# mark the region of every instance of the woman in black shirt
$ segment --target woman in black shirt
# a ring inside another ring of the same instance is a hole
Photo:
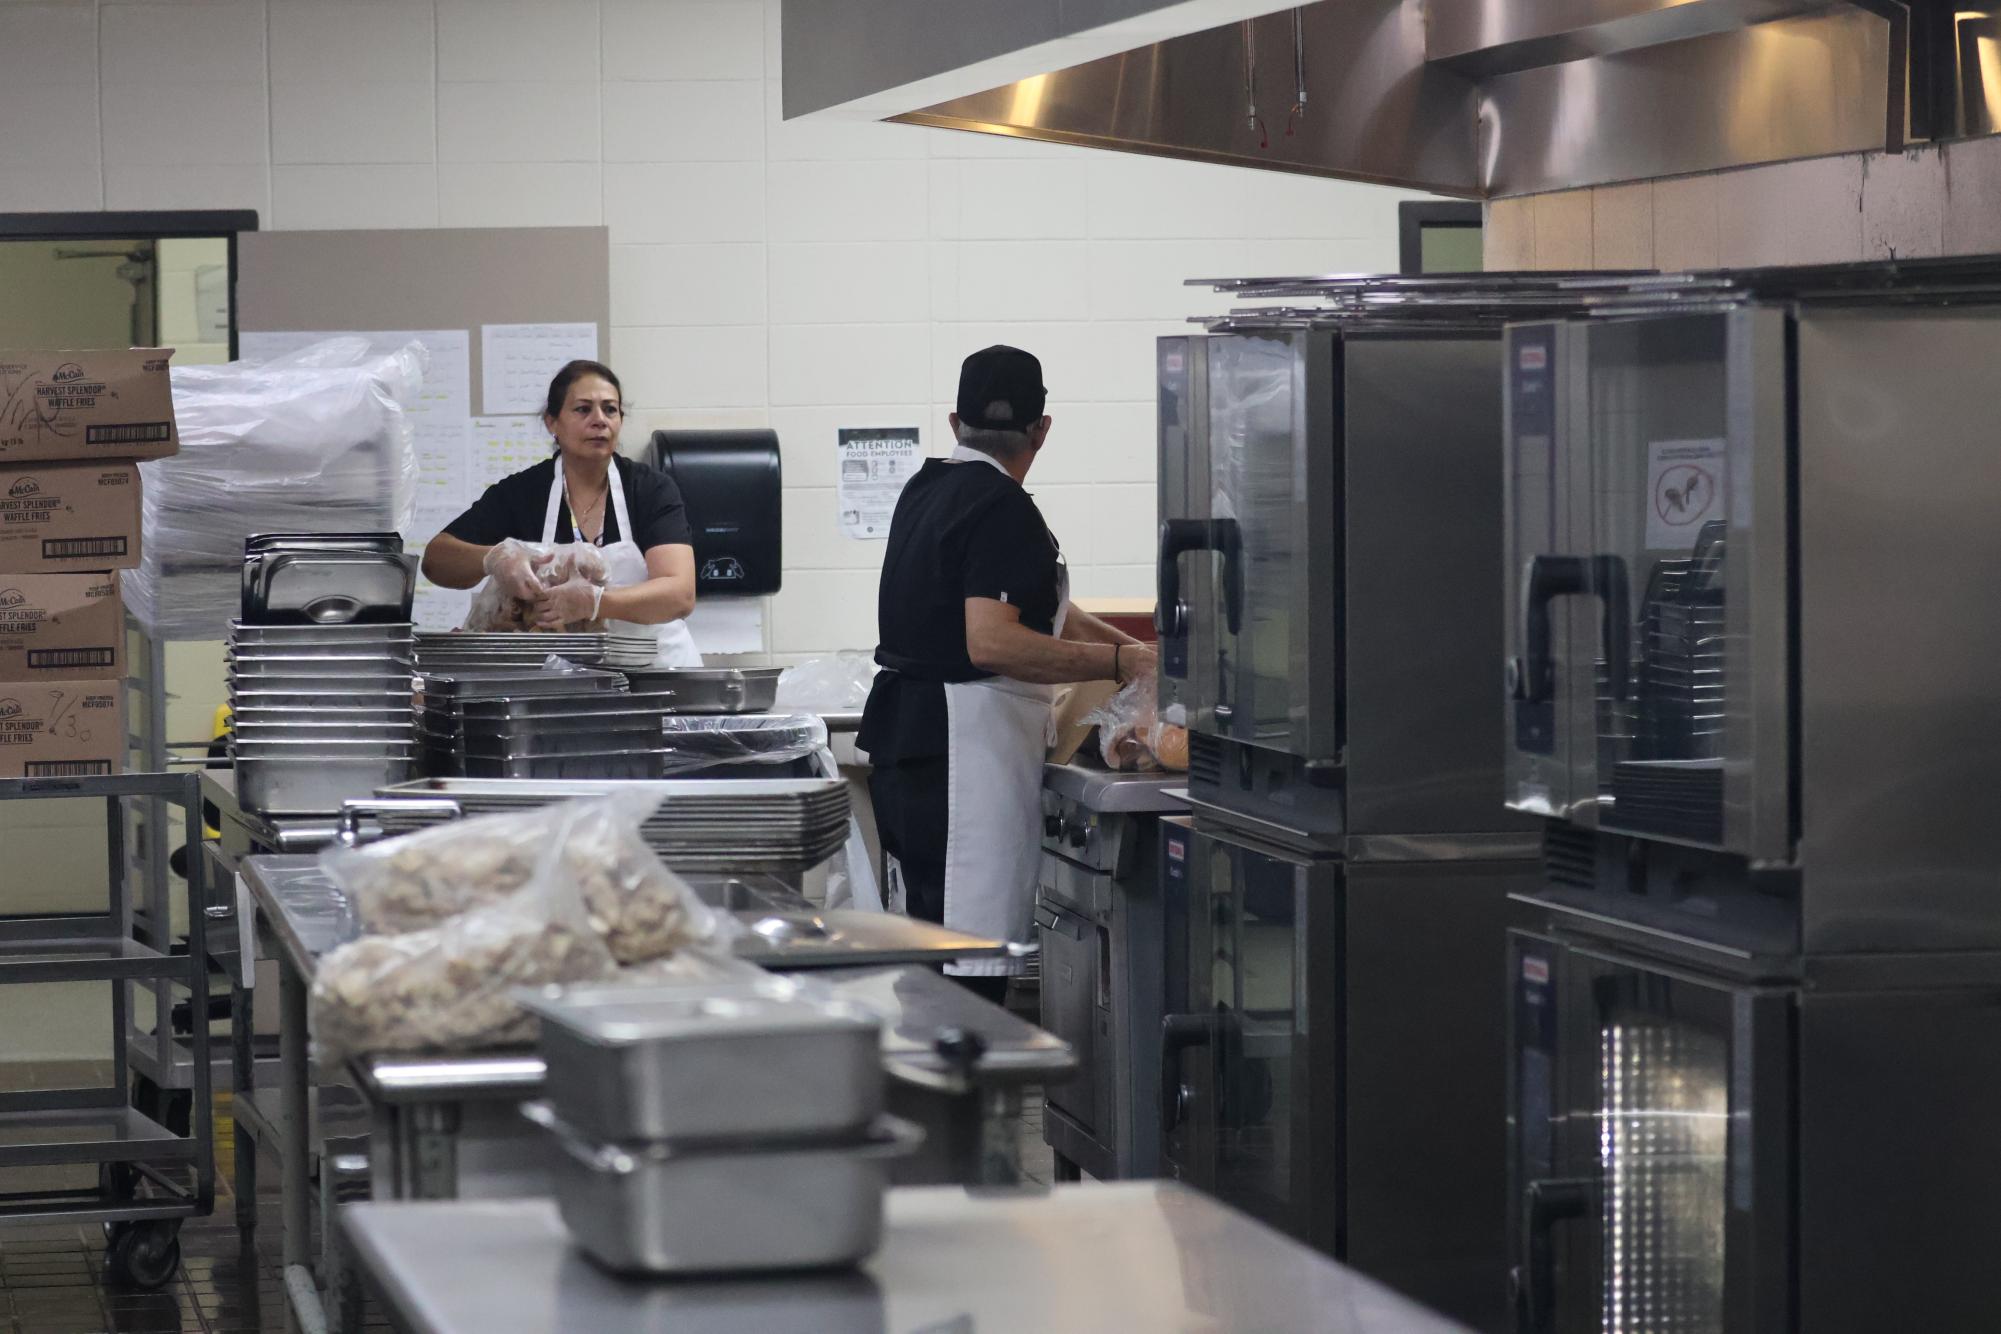
[[[657,636],[661,665],[700,666],[700,657],[684,622],[695,603],[695,568],[691,529],[677,485],[664,472],[616,456],[623,416],[621,387],[615,374],[601,363],[574,360],[559,371],[550,385],[543,420],[557,444],[553,458],[498,481],[426,546],[422,572],[440,587],[471,588],[489,575],[510,595],[533,604],[536,629],[554,629],[579,622],[604,620]],[[601,589],[579,579],[544,588],[522,560],[501,545],[509,539],[524,543],[590,543],[598,547],[607,566],[608,580]]]

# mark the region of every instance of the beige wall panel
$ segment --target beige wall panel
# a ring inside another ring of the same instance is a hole
[[[1486,204],[1483,234],[1484,266],[1488,271],[1515,271],[1536,269],[1534,221],[1534,196],[1491,200]]]
[[[1717,199],[1719,182],[1717,176],[1695,176],[1660,180],[1653,183],[1653,232],[1654,266],[1665,271],[1714,268],[1718,262]]]
[[[1592,192],[1587,189],[1543,194],[1531,197],[1534,207],[1535,267],[1542,270],[1567,269],[1588,269],[1593,267]]]
[[[1938,149],[1921,149],[1909,153],[1874,155],[1863,159],[1862,257],[1872,259],[1932,256],[1944,253],[1945,175],[1943,154]]]
[[[1790,162],[1725,174],[1719,179],[1717,198],[1718,262],[1723,268],[1853,261],[1862,257],[1862,157],[1851,156]]]
[[[1654,266],[1653,183],[1642,181],[1592,190],[1593,266],[1603,269],[1646,269]]]
[[[1954,143],[1943,149],[1945,193],[1944,240],[1947,253],[1966,254],[2001,252],[2001,136]]]

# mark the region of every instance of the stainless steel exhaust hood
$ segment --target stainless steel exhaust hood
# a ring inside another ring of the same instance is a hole
[[[1846,152],[1893,149],[1927,137],[1991,133],[2001,126],[2001,12],[1871,0],[1332,0],[1293,8],[1236,0],[783,0],[784,114],[846,115],[1397,184],[1466,197],[1502,196]]]

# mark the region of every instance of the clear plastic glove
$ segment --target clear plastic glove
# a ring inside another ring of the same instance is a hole
[[[523,601],[533,601],[545,591],[544,581],[537,576],[535,568],[537,549],[529,544],[509,538],[490,548],[483,559],[483,570],[496,587],[506,596]]]
[[[593,545],[581,543],[562,544],[549,548],[546,564],[538,566],[544,586],[549,587],[577,578],[599,585],[606,583],[608,575],[601,551]]]
[[[546,590],[534,602],[534,628],[539,631],[560,631],[575,625],[591,623],[597,619],[603,588],[580,575],[573,577]]]

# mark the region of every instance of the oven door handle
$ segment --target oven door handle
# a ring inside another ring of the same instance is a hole
[[[1566,556],[1542,554],[1532,557],[1524,585],[1523,630],[1523,656],[1511,665],[1513,697],[1525,703],[1548,703],[1555,698],[1555,678],[1549,605],[1560,596],[1595,596],[1601,603],[1601,650],[1606,662],[1612,698],[1623,701],[1628,696],[1630,680],[1630,632],[1627,567],[1619,555]]]
[[[1219,1029],[1219,1018],[1213,1014],[1168,1014],[1162,1020],[1160,1111],[1163,1131],[1172,1130],[1180,1123],[1181,1101],[1176,1057],[1185,1049],[1210,1045]]]
[[[1550,1334],[1554,1327],[1555,1301],[1555,1250],[1553,1232],[1558,1223],[1586,1218],[1593,1210],[1597,1196],[1597,1182],[1582,1178],[1536,1180],[1529,1182],[1523,1200],[1522,1234],[1526,1252],[1515,1275],[1518,1334]]]
[[[1208,519],[1174,518],[1162,522],[1157,567],[1156,632],[1163,637],[1176,637],[1186,633],[1188,610],[1181,596],[1180,556],[1195,551],[1213,551],[1224,555],[1224,612],[1230,634],[1241,631],[1243,592],[1241,529],[1235,519]]]

